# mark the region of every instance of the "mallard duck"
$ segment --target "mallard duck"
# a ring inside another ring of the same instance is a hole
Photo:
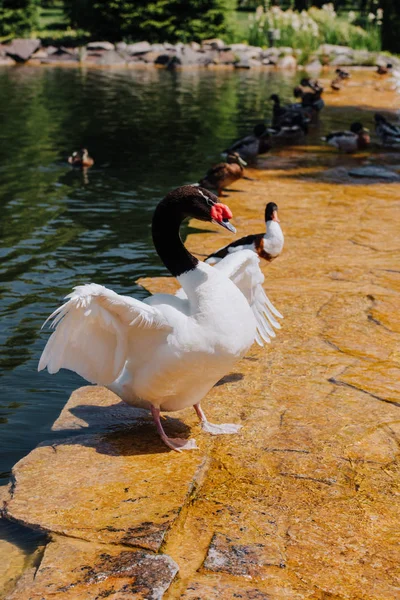
[[[308,77],[306,77],[301,79],[300,84],[303,87],[308,87],[320,97],[323,93],[324,89],[317,80],[313,80]]]
[[[271,149],[271,145],[269,141],[269,133],[267,127],[263,124],[259,124],[255,126],[252,134],[238,140],[231,145],[228,149],[224,151],[224,154],[228,155],[234,152],[238,153],[243,160],[253,160],[257,155],[265,153]]]
[[[243,167],[247,164],[236,151],[228,154],[227,158],[227,162],[217,164],[210,169],[205,176],[199,183],[200,186],[209,189],[216,189],[218,196],[222,196],[222,192],[223,188],[227,187],[242,177],[244,173]]]
[[[308,132],[308,120],[301,113],[296,113],[288,117],[281,119],[281,125],[274,127],[268,128],[268,132],[270,133],[270,142],[272,146],[282,144],[296,144],[304,141],[305,136]]]
[[[293,95],[297,98],[301,99],[301,104],[303,108],[310,109],[315,113],[319,113],[325,105],[324,101],[321,96],[323,89],[322,87],[317,91],[308,92],[304,91],[301,86],[296,86],[293,91]]]
[[[68,163],[75,167],[84,168],[88,168],[94,165],[94,159],[90,157],[87,148],[82,149],[74,152],[68,159]]]
[[[338,78],[342,80],[350,78],[350,74],[348,70],[340,68],[338,68],[335,70],[335,74],[336,72]]]
[[[341,80],[338,76],[336,79],[332,80],[331,85],[331,89],[335,91],[339,91],[342,89]]]
[[[385,65],[377,65],[376,73],[380,75],[385,75],[389,73],[392,70],[393,66],[391,63],[387,63],[385,67]]]
[[[369,129],[364,128],[362,124],[358,122],[355,122],[351,124],[350,131],[343,131],[333,132],[322,138],[322,140],[327,142],[330,145],[342,151],[349,153],[361,150],[366,149],[370,143]]]
[[[270,262],[281,254],[284,243],[284,237],[280,226],[280,222],[278,216],[278,207],[275,202],[270,202],[266,205],[265,212],[265,223],[266,229],[265,233],[251,234],[239,239],[211,254],[207,258],[205,262],[213,265],[218,263],[228,255],[237,252],[244,250],[251,250],[266,261]]]
[[[274,335],[272,327],[280,327],[273,315],[281,316],[271,304],[262,287],[264,278],[259,268],[259,259],[253,252],[247,251],[235,254],[217,268],[199,261],[183,245],[179,232],[182,221],[188,217],[214,223],[234,232],[230,221],[232,214],[228,207],[219,203],[215,195],[207,190],[188,185],[172,190],[158,205],[153,216],[152,233],[156,252],[172,275],[177,278],[183,289],[183,298],[167,294],[156,294],[143,301],[119,294],[99,284],[78,285],[51,317],[54,330],[41,356],[38,369],[56,373],[62,368],[74,371],[90,382],[105,386],[130,405],[150,410],[159,435],[167,447],[177,451],[196,448],[195,440],[168,437],[162,425],[161,411],[176,411],[189,407],[194,407],[204,430],[214,435],[236,433],[241,425],[229,424],[214,425],[208,421],[199,403],[208,392],[233,366],[255,341],[262,344]]]
[[[282,106],[280,102],[280,97],[276,94],[272,94],[269,98],[273,101],[272,128],[284,126],[291,126],[294,120],[302,118],[304,122],[309,122],[311,114],[310,110],[305,108],[299,103],[294,103]]]
[[[384,116],[379,113],[374,114],[375,124],[375,129],[376,133],[381,139],[383,145],[390,146],[398,146],[400,143],[400,125],[394,125],[387,120]]]

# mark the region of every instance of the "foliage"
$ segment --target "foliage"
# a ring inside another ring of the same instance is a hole
[[[275,5],[270,8],[258,7],[251,19],[248,36],[249,44],[260,46],[275,46],[279,47],[288,46],[309,53],[316,50],[321,44],[325,43],[350,46],[355,49],[363,49],[375,51],[380,49],[380,30],[381,20],[371,13],[374,19],[369,19],[367,27],[362,29],[356,22],[357,15],[350,10],[346,18],[337,16],[332,3],[323,5],[321,9],[312,6],[309,10],[296,11],[291,9],[284,11]]]
[[[111,0],[64,0],[66,12],[73,27],[78,27],[90,31],[92,35],[114,41],[124,39],[136,41],[145,39],[151,42],[186,42],[220,36],[229,29],[229,16],[236,4],[235,0],[163,0]]]
[[[399,0],[382,0],[381,3],[383,10],[382,41],[383,49],[391,52],[400,54],[400,38],[399,34],[400,30],[400,5]]]
[[[0,0],[0,36],[3,37],[11,36],[16,37],[22,37],[30,34],[37,24],[38,16],[38,0]]]

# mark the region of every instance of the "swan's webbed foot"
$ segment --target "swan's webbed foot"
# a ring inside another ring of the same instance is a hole
[[[213,435],[234,434],[238,432],[241,429],[242,425],[232,424],[214,424],[209,422],[206,417],[199,404],[195,404],[194,407],[197,414],[200,420],[201,426],[204,431]]]
[[[162,426],[160,418],[160,409],[159,409],[151,405],[151,412],[159,434],[164,443],[170,448],[175,451],[180,452],[183,450],[189,450],[198,449],[195,439],[170,438],[167,436]]]

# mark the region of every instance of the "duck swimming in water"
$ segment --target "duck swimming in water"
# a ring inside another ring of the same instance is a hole
[[[93,166],[94,162],[93,158],[89,156],[89,151],[85,148],[74,152],[68,159],[68,163],[75,167],[82,168],[88,168]]]
[[[266,230],[264,233],[252,234],[239,239],[211,254],[205,259],[205,262],[213,265],[218,263],[228,255],[237,252],[244,250],[251,250],[256,253],[259,257],[269,262],[275,259],[281,254],[284,243],[284,238],[280,223],[278,216],[278,207],[274,202],[270,202],[266,205],[265,212],[265,222]]]
[[[375,125],[375,129],[376,133],[381,140],[382,145],[390,147],[391,146],[398,146],[400,143],[400,125],[395,125],[389,122],[384,116],[379,113],[374,114]]]
[[[156,251],[173,276],[177,277],[187,297],[181,298],[168,294],[157,294],[142,301],[119,294],[103,286],[92,283],[78,286],[66,297],[67,301],[50,316],[54,330],[41,356],[38,369],[56,373],[62,368],[74,371],[90,382],[105,386],[130,405],[150,410],[160,437],[169,448],[177,451],[196,448],[195,440],[170,439],[165,432],[160,417],[161,411],[176,411],[193,406],[204,430],[214,435],[236,433],[241,426],[232,424],[216,425],[209,423],[200,406],[201,399],[232,367],[254,342],[269,341],[272,328],[278,325],[273,314],[280,316],[268,300],[262,287],[263,277],[258,265],[259,259],[253,252],[242,252],[233,256],[218,269],[197,260],[183,245],[179,232],[181,222],[188,217],[215,223],[231,231],[235,231],[230,222],[232,214],[228,207],[218,202],[218,198],[206,189],[188,185],[172,190],[158,205],[153,216],[152,231]]]
[[[228,149],[223,152],[228,155],[235,152],[240,155],[240,157],[246,161],[251,161],[259,155],[267,152],[272,148],[269,139],[269,133],[267,127],[262,123],[255,126],[252,134],[238,140],[231,145]]]
[[[358,122],[353,122],[349,131],[341,131],[333,132],[322,138],[322,140],[327,142],[330,145],[344,152],[350,153],[366,149],[370,143],[369,129],[364,128],[362,124]]]
[[[211,168],[203,179],[199,183],[200,186],[208,189],[217,189],[217,196],[223,196],[222,192],[223,188],[227,187],[245,175],[243,167],[247,164],[240,156],[238,152],[230,152],[227,157],[227,162],[219,163]]]

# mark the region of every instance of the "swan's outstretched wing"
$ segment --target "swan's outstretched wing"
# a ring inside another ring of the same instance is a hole
[[[49,339],[40,359],[38,370],[48,369],[49,373],[56,373],[61,367],[74,371],[92,383],[107,385],[111,383],[117,378],[125,363],[127,355],[128,339],[136,330],[144,328],[171,330],[170,326],[159,309],[132,298],[120,295],[100,285],[89,284],[75,287],[73,292],[66,297],[68,301],[51,314],[45,323],[53,318],[52,327],[56,329]]]
[[[276,336],[274,329],[280,329],[280,325],[275,317],[283,318],[270,301],[267,296],[262,286],[264,280],[264,276],[260,269],[259,264],[260,260],[258,256],[250,250],[242,250],[234,253],[230,253],[213,266],[227,277],[231,279],[244,295],[248,301],[251,307],[257,323],[257,331],[255,340],[262,347],[265,342],[269,343],[271,338]],[[176,295],[184,299],[185,295],[184,290],[179,290]]]

